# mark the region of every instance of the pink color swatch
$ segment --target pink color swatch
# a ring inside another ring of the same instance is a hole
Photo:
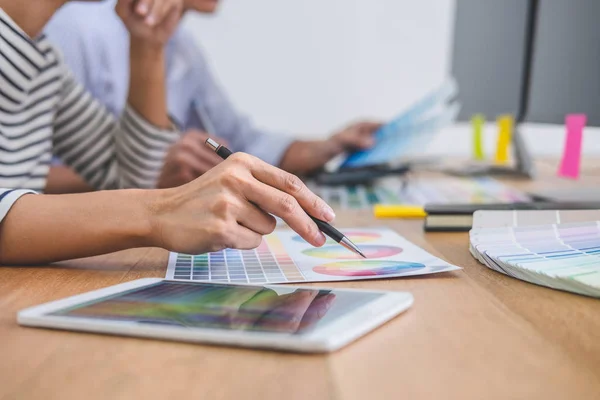
[[[570,114],[565,117],[566,131],[566,136],[564,152],[558,172],[559,176],[575,179],[578,179],[580,170],[581,153],[583,134],[583,130],[586,124],[587,119],[585,114]]]

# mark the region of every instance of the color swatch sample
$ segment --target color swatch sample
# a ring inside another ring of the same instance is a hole
[[[526,194],[488,177],[474,178],[459,178],[447,177],[435,179],[413,179],[407,180],[397,177],[390,177],[379,180],[374,185],[368,186],[363,185],[357,186],[340,187],[310,186],[312,190],[333,207],[343,209],[358,210],[371,209],[376,204],[411,205],[423,206],[430,203],[442,204],[455,203],[465,203],[476,204],[526,202],[532,199]]]
[[[218,252],[208,253],[194,256],[176,253],[173,263],[173,270],[170,278],[175,279],[201,281],[239,283],[263,283],[299,281],[304,281],[302,274],[285,250],[277,236],[269,235],[263,241],[257,249],[244,251],[229,249]],[[168,267],[171,268],[171,261]]]
[[[260,246],[253,250],[237,250],[229,249],[212,253],[197,255],[190,255],[175,253],[170,254],[166,278],[171,279],[226,283],[274,283],[331,281],[396,277],[427,274],[457,270],[459,268],[431,255],[403,238],[391,230],[384,228],[357,228],[341,230],[356,243],[367,256],[367,260],[363,259],[336,243],[329,243],[321,248],[315,248],[299,238],[294,231],[287,229],[278,229],[273,234],[266,236]]]
[[[314,267],[313,271],[320,274],[336,276],[377,276],[395,274],[402,272],[412,272],[425,268],[425,265],[417,263],[407,262],[377,261],[371,261],[355,262],[350,261],[346,262],[340,262],[330,263]]]
[[[583,136],[583,131],[586,124],[587,118],[585,114],[571,114],[566,116],[565,120],[566,130],[566,134],[565,145],[558,173],[559,176],[575,179],[579,177],[581,157],[581,152]]]
[[[600,221],[538,225],[509,226],[511,221],[516,221],[514,211],[496,212],[493,218],[488,218],[483,211],[475,217],[476,226],[483,226],[478,219],[491,221],[492,228],[475,228],[470,231],[471,252],[480,262],[492,269],[510,276],[536,284],[595,297],[600,297]],[[548,218],[548,212],[540,211],[540,218]],[[528,219],[532,220],[533,211],[527,211]],[[506,216],[506,226],[498,218]]]
[[[303,254],[308,256],[320,258],[346,260],[363,259],[361,256],[349,251],[345,248],[337,244],[330,246],[326,246],[319,248],[310,248],[302,251]],[[393,246],[368,245],[364,245],[359,247],[367,259],[375,259],[393,256],[402,253],[402,248]]]

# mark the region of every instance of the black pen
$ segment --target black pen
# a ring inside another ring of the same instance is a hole
[[[312,216],[307,213],[307,214],[315,223],[322,232],[341,245],[351,251],[365,258],[367,258],[351,240],[328,223]],[[233,154],[229,149],[221,145],[214,140],[210,138],[206,140],[205,144],[224,160]]]

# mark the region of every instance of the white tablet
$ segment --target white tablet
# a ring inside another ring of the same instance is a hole
[[[323,352],[334,351],[374,329],[409,308],[414,303],[411,293],[342,289],[327,289],[308,287],[229,285],[210,283],[171,281],[162,279],[141,279],[30,308],[19,312],[18,320],[21,325],[173,340],[276,349],[303,352]]]

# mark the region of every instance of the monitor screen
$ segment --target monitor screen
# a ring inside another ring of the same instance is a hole
[[[523,89],[528,20],[529,0],[456,0],[456,11],[451,74],[456,78],[459,88],[458,99],[462,106],[458,120],[467,121],[475,114],[483,114],[492,121],[501,114],[519,115],[522,107],[521,98]]]
[[[531,122],[564,124],[566,113],[583,113],[587,115],[587,125],[600,126],[600,25],[598,21],[600,14],[600,0],[569,0],[567,1],[539,1],[537,16],[528,107],[526,120]]]

